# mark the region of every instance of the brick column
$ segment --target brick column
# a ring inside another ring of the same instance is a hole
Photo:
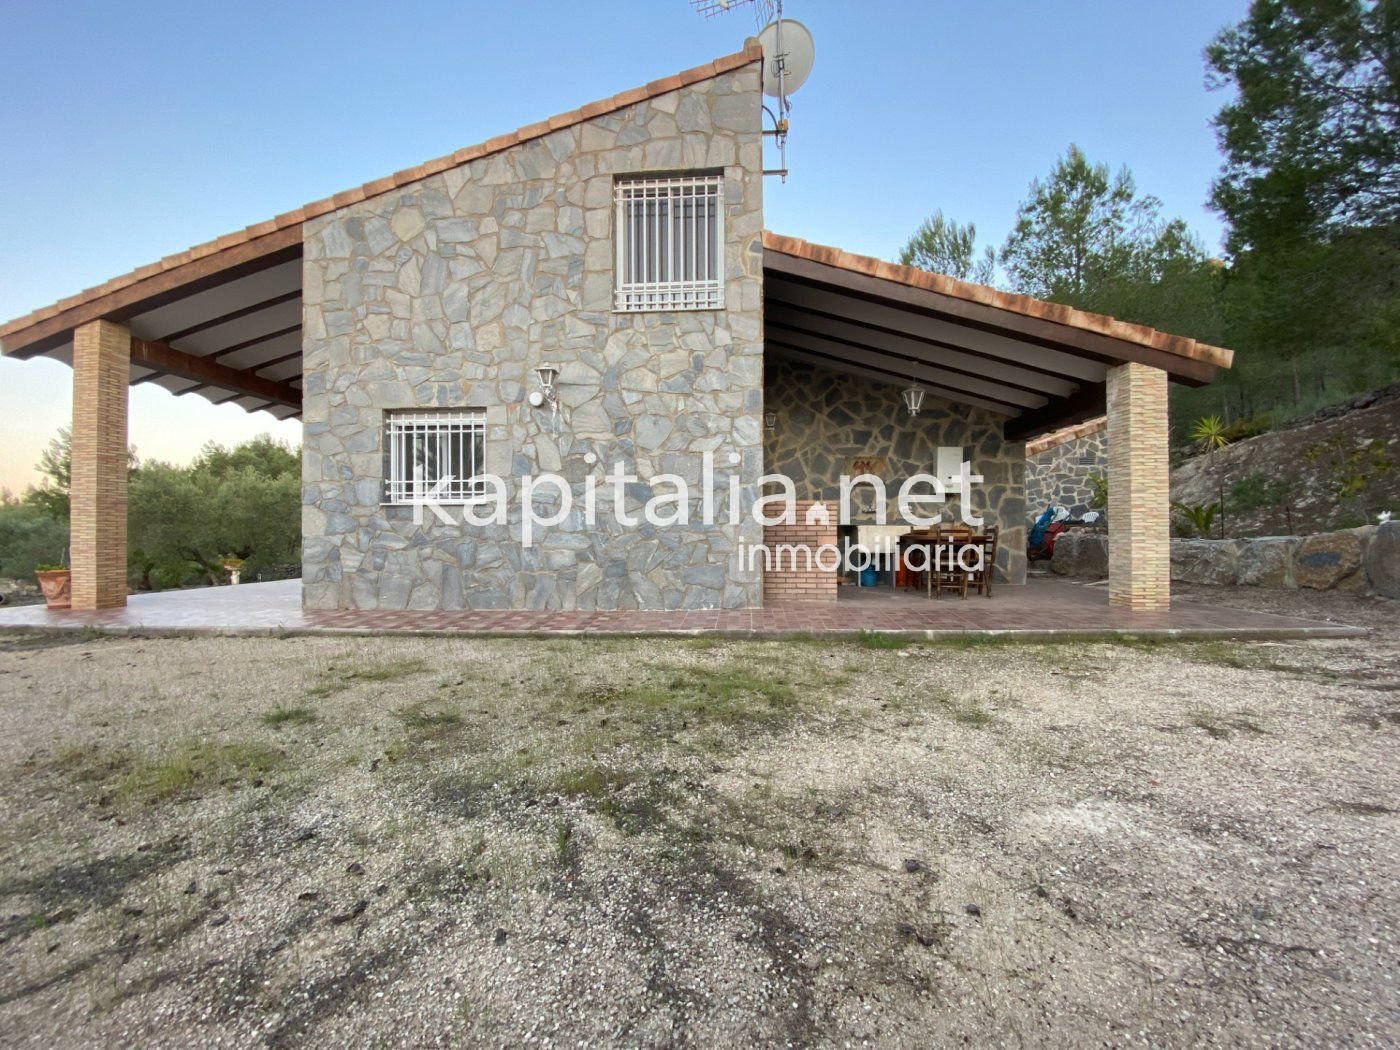
[[[796,521],[793,525],[764,526],[764,543],[771,559],[763,571],[763,604],[797,601],[836,601],[839,575],[835,569],[824,569],[817,562],[818,550],[825,545],[835,547],[837,543],[837,507],[827,501],[795,501]],[[799,549],[779,551],[779,547],[794,547]]]
[[[130,360],[130,333],[127,327],[102,319],[79,327],[74,331],[70,540],[72,608],[89,610],[124,606],[127,592],[127,474],[128,452],[127,425]]]
[[[1109,598],[1111,605],[1136,610],[1167,609],[1170,603],[1170,524],[1168,440],[1168,385],[1166,372],[1142,364],[1131,363],[1109,368],[1107,379]]]

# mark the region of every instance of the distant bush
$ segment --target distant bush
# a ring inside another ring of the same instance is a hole
[[[1260,435],[1272,429],[1273,425],[1272,417],[1267,414],[1263,414],[1239,420],[1224,428],[1222,435],[1228,443],[1232,443]]]
[[[39,507],[7,498],[0,502],[0,578],[23,579],[31,578],[40,565],[61,563],[64,558],[69,542],[67,523],[55,518]]]

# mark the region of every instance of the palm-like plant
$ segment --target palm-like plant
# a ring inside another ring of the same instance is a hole
[[[1227,446],[1231,443],[1225,425],[1219,416],[1213,414],[1198,419],[1192,428],[1191,439],[1201,451],[1209,453]]]
[[[1214,453],[1231,444],[1226,426],[1219,416],[1213,414],[1198,419],[1191,430],[1191,438],[1198,449],[1207,455],[1210,466],[1214,469]],[[1224,539],[1225,529],[1225,518],[1224,475],[1218,475],[1218,495],[1217,508],[1219,512],[1220,536]],[[1204,530],[1201,535],[1209,535]]]

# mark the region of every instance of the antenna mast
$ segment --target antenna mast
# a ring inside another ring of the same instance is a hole
[[[762,108],[774,126],[762,130],[763,135],[774,139],[779,153],[779,168],[763,170],[763,175],[778,175],[785,183],[787,175],[786,148],[791,107],[789,94],[801,86],[811,71],[814,53],[811,34],[801,23],[783,19],[782,0],[691,0],[692,7],[708,19],[744,6],[753,5],[757,23],[762,27],[758,39],[764,49],[765,66],[762,82],[763,93],[777,99],[774,108],[765,103]]]

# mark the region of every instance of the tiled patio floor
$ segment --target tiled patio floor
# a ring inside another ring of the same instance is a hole
[[[1109,608],[1106,588],[1057,579],[1033,577],[1024,587],[998,587],[993,598],[947,596],[936,599],[879,588],[843,588],[840,602],[777,604],[754,610],[668,612],[398,611],[313,611],[300,608],[301,586],[298,580],[133,595],[125,608],[97,612],[49,611],[42,606],[0,607],[0,629],[95,629],[120,633],[199,633],[248,634],[289,633],[657,634],[719,633],[773,635],[811,632],[837,634],[867,630],[933,637],[973,632],[1035,636],[1113,635],[1117,634],[1249,638],[1347,637],[1366,633],[1358,628],[1179,600],[1168,613],[1135,613]]]

